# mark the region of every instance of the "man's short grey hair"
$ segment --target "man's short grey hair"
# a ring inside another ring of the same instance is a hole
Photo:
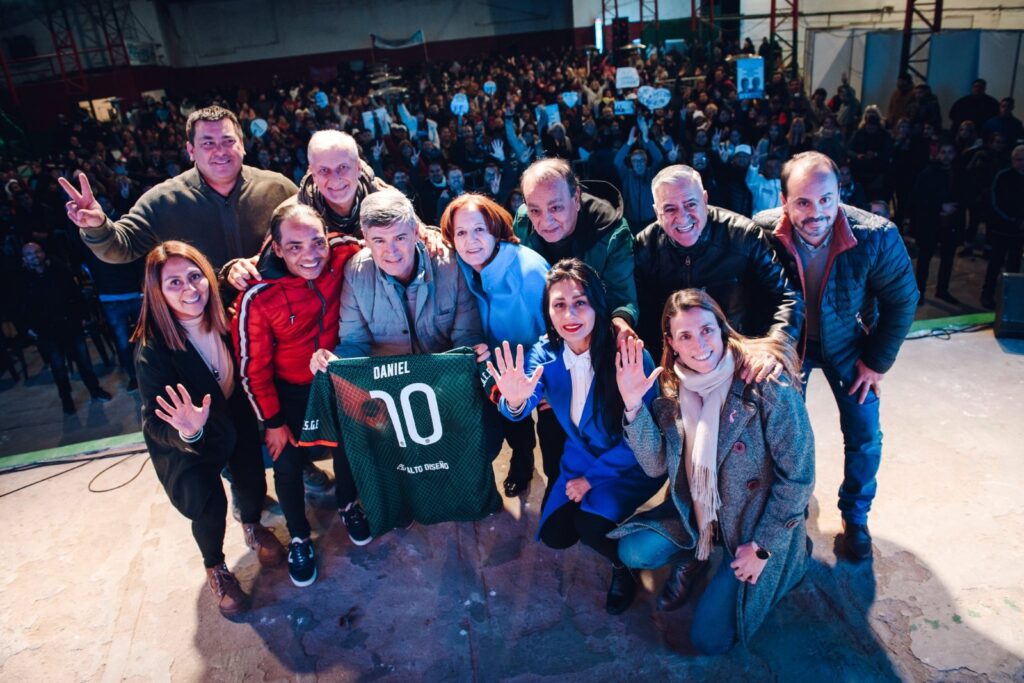
[[[396,189],[384,189],[367,195],[361,202],[359,216],[360,226],[364,234],[369,229],[377,227],[386,227],[399,223],[412,226],[414,229],[419,226],[413,205],[406,196]]]
[[[359,149],[358,144],[353,136],[345,132],[334,130],[321,130],[314,133],[310,139],[307,148],[307,156],[313,156],[315,150],[329,149],[334,147],[345,149],[358,158],[359,154]]]
[[[687,182],[694,183],[699,187],[702,193],[704,190],[702,180],[699,172],[689,166],[678,164],[668,166],[663,169],[653,178],[651,187],[652,195],[657,193],[657,189],[662,185],[679,185]]]

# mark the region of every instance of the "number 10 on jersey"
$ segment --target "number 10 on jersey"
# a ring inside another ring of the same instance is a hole
[[[405,436],[406,431],[413,442],[420,445],[429,445],[437,442],[444,436],[435,392],[429,385],[422,383],[412,383],[403,388],[400,393],[399,400],[402,410],[402,415],[400,415],[394,399],[389,393],[379,390],[371,390],[369,394],[371,398],[380,399],[385,405],[394,428],[399,447],[407,447]],[[426,399],[431,425],[431,434],[424,436],[420,434],[410,400],[411,395],[417,392],[422,393]],[[402,428],[404,415],[405,430]]]

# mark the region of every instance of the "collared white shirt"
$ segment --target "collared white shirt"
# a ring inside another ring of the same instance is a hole
[[[571,420],[574,426],[578,427],[584,410],[587,398],[594,376],[594,371],[591,364],[590,350],[578,355],[576,354],[565,344],[563,354],[563,360],[570,374],[572,384],[570,414]]]

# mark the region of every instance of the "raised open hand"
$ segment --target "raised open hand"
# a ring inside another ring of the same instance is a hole
[[[619,346],[619,350],[616,354],[616,379],[619,391],[626,411],[631,412],[638,409],[644,397],[664,369],[660,367],[655,368],[650,376],[646,375],[644,367],[643,341],[635,337],[631,337],[624,340]]]
[[[520,409],[533,393],[543,372],[543,366],[538,365],[532,376],[526,377],[524,370],[524,353],[522,344],[517,345],[515,357],[513,355],[509,344],[506,340],[501,347],[495,348],[494,363],[487,361],[487,369],[494,378],[499,391],[505,399],[508,406],[514,411]]]
[[[504,144],[503,141],[499,139],[494,139],[491,145],[491,155],[500,162],[505,162]]]
[[[57,181],[71,199],[65,204],[68,218],[79,228],[94,228],[102,226],[106,220],[106,216],[94,196],[88,178],[84,173],[80,173],[81,192],[69,181],[61,176]]]
[[[186,388],[180,382],[176,389],[169,385],[165,387],[170,403],[161,396],[156,396],[156,401],[160,408],[155,411],[156,416],[171,425],[182,435],[189,436],[197,434],[203,427],[208,419],[211,402],[211,396],[207,393],[203,398],[200,406],[195,406]]]

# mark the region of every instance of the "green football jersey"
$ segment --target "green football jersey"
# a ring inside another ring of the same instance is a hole
[[[500,447],[501,432],[496,407],[487,401],[472,349],[457,349],[448,353],[343,359],[330,363],[326,373],[317,373],[312,384],[300,444],[344,447],[374,537],[416,521],[424,524],[477,520],[500,509],[491,462]]]

